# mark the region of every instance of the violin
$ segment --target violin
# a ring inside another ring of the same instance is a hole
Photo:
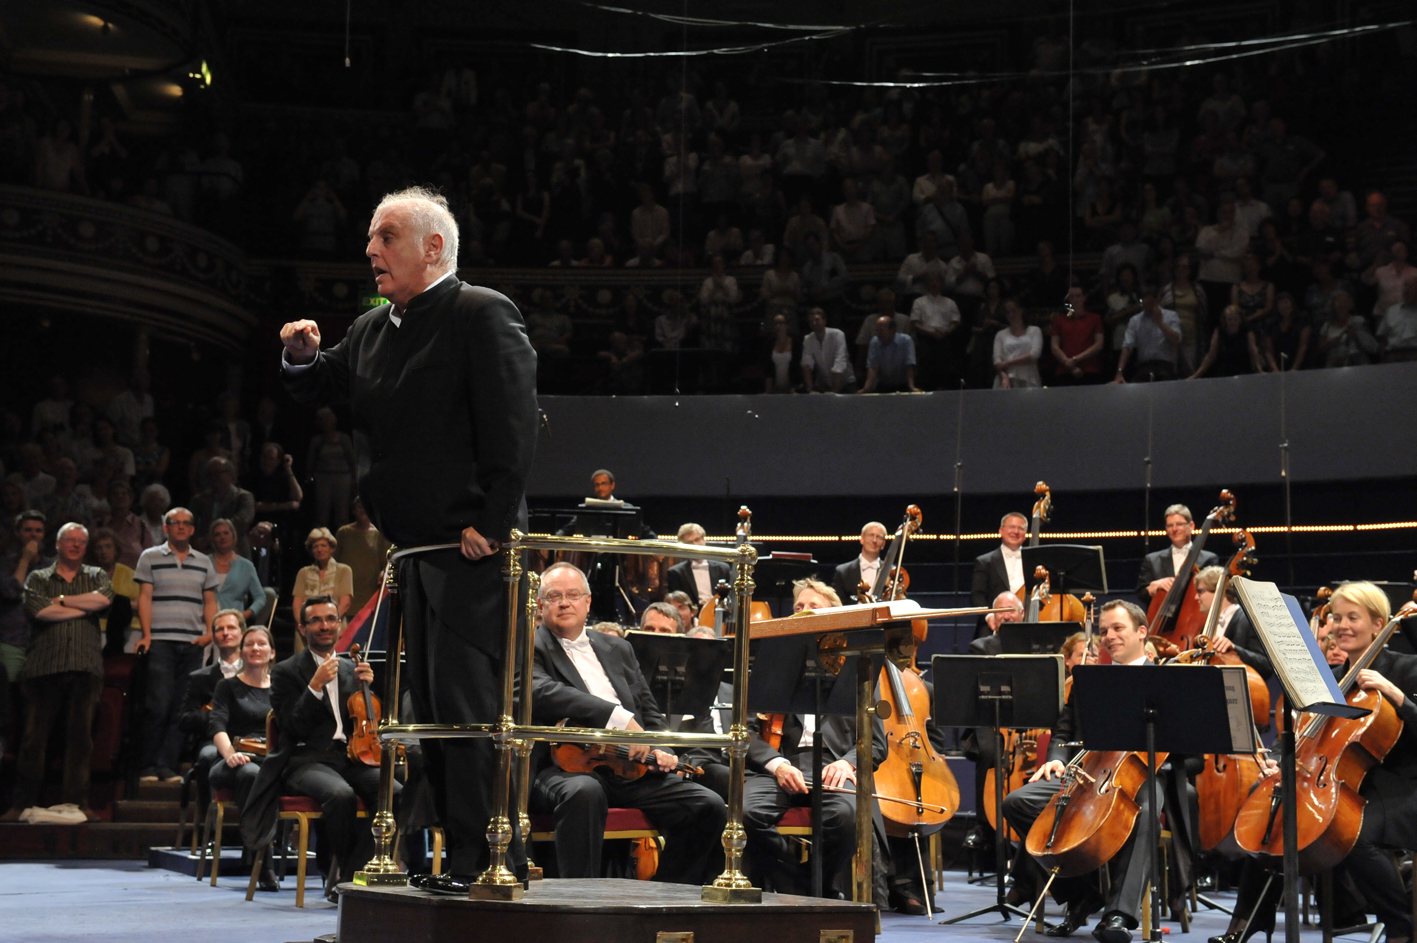
[[[359,689],[349,696],[347,705],[351,720],[351,730],[347,731],[347,755],[351,761],[377,767],[381,765],[382,749],[378,739],[378,729],[381,717],[381,705],[378,697],[373,694],[367,682],[361,682]],[[360,664],[360,647],[357,643],[350,646],[349,653],[356,667]]]
[[[773,749],[781,752],[781,741],[784,723],[787,715],[783,713],[774,713],[770,714],[757,714],[758,718],[761,722],[759,733],[760,737]]]
[[[1043,585],[1036,609],[1032,606],[1032,593],[1024,593],[1025,585],[1013,590],[1014,594],[1029,607],[1026,622],[1050,621],[1082,622],[1085,616],[1083,604],[1077,597],[1070,594],[1052,595],[1049,586]],[[1053,508],[1050,488],[1042,480],[1035,485],[1035,494],[1040,496],[1033,506],[1028,547],[1039,547],[1041,535],[1041,524],[1050,522]],[[1047,580],[1047,571],[1040,567],[1035,570],[1035,580]]]
[[[1195,639],[1202,631],[1206,621],[1206,614],[1201,612],[1191,576],[1198,570],[1196,565],[1212,526],[1233,518],[1235,506],[1235,497],[1229,490],[1221,490],[1219,503],[1206,517],[1199,533],[1193,537],[1191,548],[1169,590],[1163,595],[1159,593],[1153,596],[1148,610],[1149,636],[1162,636],[1182,650],[1191,648]]]
[[[1329,869],[1345,858],[1357,842],[1366,801],[1358,794],[1367,771],[1381,763],[1401,735],[1403,724],[1391,703],[1379,692],[1357,688],[1359,672],[1370,668],[1402,621],[1394,616],[1338,683],[1348,705],[1369,709],[1368,714],[1355,720],[1302,713],[1298,719],[1295,748],[1299,872],[1306,877]],[[1281,857],[1284,852],[1280,813],[1285,798],[1279,777],[1266,777],[1250,795],[1241,809],[1235,826],[1235,841],[1244,852]]]
[[[558,766],[567,772],[580,773],[598,772],[627,780],[637,780],[653,769],[659,769],[657,761],[652,754],[639,758],[630,758],[629,747],[623,745],[579,744],[552,744],[553,756]],[[688,777],[703,776],[703,769],[679,759],[676,768],[672,771]]]
[[[887,757],[874,774],[875,789],[883,796],[895,800],[881,803],[880,808],[888,835],[902,837],[914,832],[937,830],[959,809],[959,787],[945,759],[933,750],[926,727],[931,701],[927,687],[913,667],[902,670],[888,658],[883,667],[880,683],[882,699],[889,707],[889,711],[877,708],[883,720],[888,748]]]

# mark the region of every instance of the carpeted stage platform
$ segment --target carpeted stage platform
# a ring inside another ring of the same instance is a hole
[[[304,910],[295,909],[293,878],[280,893],[258,894],[254,902],[244,901],[245,881],[224,878],[216,890],[189,877],[133,861],[0,863],[0,939],[28,943],[70,943],[77,940],[129,943],[177,933],[188,939],[214,938],[226,943],[306,943],[336,930],[336,909],[312,893]],[[889,913],[882,916],[881,943],[928,943],[959,940],[974,943],[1010,943],[1019,928],[1016,921],[1006,924],[988,918],[945,928],[922,917],[907,917]],[[949,872],[936,900],[948,916],[989,904],[994,892],[967,884],[963,872]],[[1185,939],[1198,943],[1225,930],[1226,916],[1202,908]],[[1316,926],[1304,930],[1305,943],[1318,943],[1322,937]],[[1180,925],[1164,923],[1169,938],[1180,941]],[[1084,930],[1072,938],[1082,943],[1091,943],[1091,936]],[[1046,939],[1030,931],[1023,940],[1038,943]],[[1215,897],[1228,906],[1234,895],[1222,894]]]

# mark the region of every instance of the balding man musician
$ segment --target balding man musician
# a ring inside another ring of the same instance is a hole
[[[881,557],[887,541],[887,530],[883,524],[873,521],[863,527],[860,536],[861,550],[857,558],[836,567],[833,577],[832,587],[839,599],[848,604],[854,601],[858,593],[860,583],[864,581],[876,591],[883,586],[882,561]]]
[[[1020,512],[1010,512],[1002,518],[999,531],[1001,546],[976,558],[973,572],[971,606],[986,606],[1001,593],[1013,591],[1025,585],[1021,547],[1028,536],[1029,518]],[[987,637],[991,632],[983,616],[977,622],[975,638]]]
[[[443,195],[417,187],[385,195],[374,211],[366,250],[377,289],[387,302],[358,317],[338,344],[322,351],[320,328],[308,319],[282,327],[284,381],[293,398],[308,404],[348,403],[353,425],[362,502],[379,531],[401,548],[452,543],[458,548],[409,555],[401,560],[399,574],[405,621],[406,661],[414,718],[428,724],[494,723],[500,712],[499,681],[505,634],[506,595],[498,552],[514,526],[525,527],[524,489],[537,441],[536,358],[517,307],[501,293],[464,283],[457,278],[458,228]],[[438,816],[447,838],[448,871],[456,878],[479,875],[488,865],[487,825],[491,812],[496,753],[490,739],[430,741],[423,745]],[[526,871],[519,835],[510,850],[518,875]]]
[[[998,655],[1002,653],[1001,640],[998,635],[999,627],[1006,622],[1023,622],[1025,612],[1024,605],[1016,594],[1007,591],[996,595],[990,608],[1006,610],[1005,611],[986,614],[985,619],[990,634],[970,641],[969,655]]]
[[[986,614],[985,619],[988,634],[974,639],[969,643],[969,655],[995,656],[1002,653],[1001,640],[998,634],[999,627],[1006,622],[1021,622],[1024,618],[1024,605],[1013,592],[1005,591],[994,596],[991,608],[1006,610],[1002,612]],[[991,726],[967,729],[960,738],[960,747],[975,764],[974,788],[976,809],[983,809],[987,772],[995,767],[996,739]],[[972,851],[992,849],[994,845],[994,832],[986,817],[980,816],[966,839],[966,847]]]
[[[1148,554],[1143,558],[1137,584],[1137,593],[1144,605],[1148,605],[1155,594],[1169,591],[1191,548],[1195,521],[1189,508],[1182,504],[1174,504],[1166,508],[1164,518],[1170,546]],[[1202,550],[1194,564],[1201,569],[1218,564],[1220,559],[1212,551]]]
[[[671,751],[638,746],[628,748],[629,758],[652,762],[651,770],[639,779],[626,779],[602,772],[568,772],[551,762],[546,748],[539,746],[532,762],[539,767],[530,792],[534,809],[554,814],[557,864],[561,878],[599,878],[606,814],[610,806],[641,809],[665,840],[655,880],[673,883],[701,884],[711,882],[723,866],[721,834],[728,818],[725,802],[710,789],[672,773],[680,759]],[[565,720],[572,726],[636,731],[668,728],[629,642],[606,633],[585,631],[591,607],[590,587],[580,569],[569,563],[555,563],[543,572],[539,590],[541,625],[536,629],[533,683],[533,723],[549,725]]]

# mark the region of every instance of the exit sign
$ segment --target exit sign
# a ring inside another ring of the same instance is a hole
[[[388,299],[382,297],[376,294],[361,296],[359,300],[362,308],[366,309],[371,309],[382,305],[388,303]]]

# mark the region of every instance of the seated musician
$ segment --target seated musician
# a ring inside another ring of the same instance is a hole
[[[665,840],[655,881],[704,885],[718,876],[724,863],[721,836],[728,817],[724,801],[710,789],[669,772],[680,762],[672,751],[635,746],[627,748],[631,760],[653,759],[656,767],[639,779],[626,779],[600,772],[568,772],[547,761],[535,776],[530,796],[533,811],[554,813],[557,864],[561,878],[600,878],[603,838],[608,807],[640,808]],[[539,590],[542,624],[536,629],[533,683],[533,722],[548,725],[564,720],[571,726],[635,731],[668,729],[629,643],[612,635],[584,631],[592,600],[584,574],[570,563],[556,563],[543,572]]]
[[[985,809],[984,798],[988,771],[994,767],[997,744],[993,727],[968,728],[960,738],[960,746],[966,757],[974,761],[975,771],[974,782],[975,810]],[[1024,606],[1013,592],[1006,590],[994,596],[991,608],[1004,609],[1009,611],[984,615],[989,634],[974,639],[969,643],[969,655],[995,656],[1002,653],[1001,640],[997,633],[1000,626],[1007,622],[1022,622],[1024,618]],[[982,814],[977,817],[975,826],[966,837],[964,845],[972,853],[985,852],[991,862],[995,838],[989,819]]]
[[[214,692],[219,682],[236,674],[242,669],[241,642],[246,626],[242,612],[234,609],[218,611],[212,620],[212,636],[218,657],[212,664],[191,672],[188,676],[185,698],[178,723],[182,732],[196,736],[198,743],[198,752],[192,767],[200,785],[219,755],[210,735],[208,706],[212,704]]]
[[[811,805],[810,789],[806,777],[812,766],[812,747],[816,716],[807,714],[768,715],[782,718],[778,747],[770,746],[763,737],[771,734],[766,721],[749,724],[756,727],[746,763],[752,774],[745,780],[743,823],[747,832],[747,854],[756,883],[784,894],[809,892],[808,872],[788,840],[777,831],[777,824],[790,808]],[[821,720],[823,754],[822,785],[823,877],[828,893],[846,890],[839,882],[855,848],[855,793],[826,790],[854,790],[857,764],[855,718],[830,714]],[[841,602],[835,591],[821,582],[809,579],[794,583],[794,612],[840,606]],[[877,719],[873,753],[876,766],[885,759],[886,747],[882,723]]]
[[[666,593],[664,601],[675,608],[679,614],[686,633],[691,632],[697,625],[697,610],[693,606],[692,601],[687,593],[676,591]],[[712,633],[712,620],[708,625]]]
[[[857,558],[835,567],[832,586],[836,596],[847,604],[855,603],[860,584],[864,582],[874,590],[881,583],[880,576],[882,564],[881,557],[887,541],[887,531],[883,524],[873,521],[864,525],[860,534],[860,552]]]
[[[1097,892],[1097,880],[1092,876],[1057,880],[1052,887],[1055,897],[1066,904],[1066,914],[1059,926],[1046,932],[1052,936],[1069,936],[1086,922],[1089,915],[1101,908],[1104,916],[1092,934],[1101,943],[1130,943],[1132,930],[1139,925],[1144,890],[1151,874],[1151,855],[1155,853],[1160,810],[1149,812],[1149,791],[1142,789],[1136,798],[1141,807],[1130,838],[1110,864],[1112,875],[1110,896],[1104,901]],[[1075,722],[1070,701],[1064,708],[1052,733],[1048,761],[1036,771],[1030,783],[1009,793],[1003,804],[1004,817],[1019,834],[1025,836],[1061,785],[1057,780],[1074,751],[1068,745],[1075,733]],[[1118,667],[1149,663],[1145,653],[1147,623],[1144,613],[1133,603],[1116,599],[1101,606],[1097,629],[1103,646]],[[1029,858],[1030,865],[1020,861],[1018,880],[1031,882],[1027,885],[1041,889],[1041,867]],[[1168,791],[1162,787],[1163,805]]]
[[[1231,651],[1266,680],[1273,676],[1273,667],[1254,628],[1247,615],[1238,603],[1238,595],[1233,585],[1227,583],[1224,603],[1219,615],[1213,648],[1217,652],[1223,654]],[[1195,582],[1201,611],[1208,613],[1213,603],[1215,591],[1224,572],[1221,566],[1205,567],[1195,578]],[[1258,723],[1265,724],[1265,718],[1256,718]]]
[[[1096,658],[1096,643],[1094,639],[1090,647],[1085,633],[1077,632],[1070,636],[1064,641],[1061,652],[1064,657],[1065,674],[1070,677],[1075,666],[1092,661]]]
[[[1173,504],[1166,509],[1164,517],[1170,546],[1144,556],[1140,569],[1136,590],[1144,605],[1149,605],[1155,594],[1168,592],[1191,549],[1194,530],[1194,520],[1189,508],[1181,504]],[[1194,565],[1202,569],[1216,565],[1220,562],[1216,554],[1202,549]]]
[[[368,823],[357,818],[358,798],[371,810],[376,808],[380,769],[350,760],[347,750],[349,731],[353,728],[347,701],[363,682],[373,682],[373,670],[366,662],[356,667],[351,660],[338,658],[334,648],[343,626],[336,602],[327,595],[306,598],[299,613],[306,649],[277,664],[270,672],[270,701],[279,727],[281,763],[275,767],[272,756],[264,765],[279,769],[286,793],[314,798],[321,804],[325,843],[330,857],[325,867],[325,896],[337,904],[337,883],[351,878],[372,856],[373,845]]]
[[[235,793],[238,809],[244,808],[259,771],[263,756],[245,749],[237,742],[244,738],[265,739],[267,715],[271,709],[270,690],[270,668],[275,648],[268,628],[258,625],[245,629],[240,638],[241,671],[219,682],[214,690],[208,728],[218,755],[209,768],[209,781],[212,789],[232,789]],[[273,868],[273,855],[264,856],[258,888],[273,892],[279,889]],[[250,869],[249,851],[243,847],[242,868]],[[239,617],[240,612],[225,610]]]
[[[1401,736],[1379,764],[1367,772],[1358,793],[1366,801],[1357,842],[1336,869],[1347,874],[1366,900],[1369,910],[1385,925],[1388,943],[1407,943],[1413,938],[1412,904],[1392,851],[1417,847],[1417,656],[1386,649],[1358,677],[1357,688],[1380,692],[1395,709],[1402,726]],[[1349,582],[1335,590],[1330,600],[1331,629],[1346,660],[1333,668],[1336,677],[1342,677],[1370,646],[1391,617],[1390,600],[1380,588],[1368,582]],[[1250,934],[1262,929],[1268,938],[1275,926],[1275,910],[1283,887],[1277,872],[1269,893],[1261,899],[1267,876],[1257,859],[1247,859],[1229,932],[1211,943],[1241,943],[1246,918],[1250,918]],[[1349,914],[1336,909],[1333,927],[1365,923],[1362,913]],[[1278,775],[1278,767],[1271,767],[1269,775]],[[1334,881],[1335,889],[1347,882]]]
[[[1025,584],[1021,548],[1029,533],[1030,519],[1020,512],[1010,512],[1002,518],[999,531],[1002,545],[992,551],[976,558],[973,572],[971,598],[971,606],[986,606],[1002,593],[1013,591],[1017,595]],[[990,631],[985,618],[981,616],[976,627],[975,638],[986,637]]]
[[[653,632],[660,634],[684,634],[684,626],[680,613],[675,607],[667,602],[656,602],[650,604],[641,615],[639,627],[641,631]]]
[[[993,600],[991,608],[1008,610],[1004,612],[990,613],[985,616],[985,622],[989,629],[989,634],[972,640],[969,645],[969,655],[1001,655],[1001,640],[997,633],[1001,625],[1008,622],[1022,622],[1024,618],[1024,607],[1017,595],[1007,590],[997,595]]]
[[[721,561],[683,560],[668,568],[667,585],[669,590],[687,594],[693,607],[699,608],[714,595],[714,589],[720,581],[731,580],[731,566]],[[701,546],[705,545],[706,535],[704,528],[696,523],[685,523],[678,529],[678,542]]]

